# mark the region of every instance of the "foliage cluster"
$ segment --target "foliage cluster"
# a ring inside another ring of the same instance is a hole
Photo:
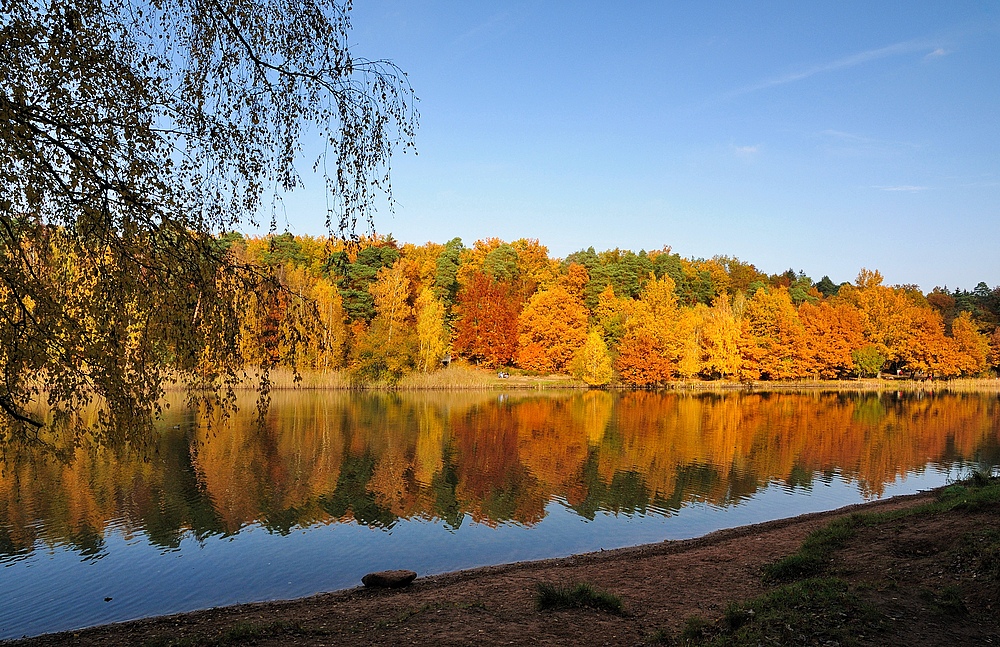
[[[275,344],[271,361],[315,369],[348,369],[360,382],[395,382],[411,371],[432,372],[453,356],[493,369],[516,367],[531,373],[570,373],[596,387],[615,382],[634,387],[654,387],[678,379],[768,380],[870,378],[886,371],[921,377],[975,376],[1000,365],[1000,333],[996,327],[999,290],[978,289],[967,310],[943,309],[910,286],[885,287],[878,271],[861,270],[856,282],[832,288],[794,271],[768,276],[736,258],[717,257],[709,260],[683,258],[667,249],[649,253],[613,250],[598,254],[591,249],[554,260],[537,240],[480,240],[468,249],[456,238],[446,244],[400,245],[391,236],[367,238],[359,243],[285,235],[231,241],[244,257],[279,276],[292,293],[316,304],[324,316],[321,325],[304,334],[295,349]],[[300,328],[284,324],[284,305],[278,303],[257,327],[287,333]]]
[[[349,52],[350,1],[332,0],[290,4],[279,0],[232,0],[226,3],[170,0],[138,4],[116,0],[0,0],[0,258],[0,438],[14,432],[25,438],[39,423],[28,409],[41,398],[69,421],[91,400],[103,403],[97,427],[108,435],[139,437],[157,408],[167,374],[192,386],[192,396],[209,402],[232,401],[232,388],[247,365],[263,368],[265,394],[267,368],[278,363],[294,365],[304,355],[326,364],[337,348],[336,326],[304,344],[307,330],[331,322],[293,287],[306,256],[289,253],[298,243],[290,236],[273,236],[266,254],[249,264],[230,232],[257,220],[300,182],[297,169],[304,133],[324,144],[315,165],[324,167],[329,198],[328,227],[349,236],[358,221],[369,221],[377,199],[389,192],[389,164],[393,149],[411,144],[417,118],[412,90],[402,71],[390,62],[359,59]]]

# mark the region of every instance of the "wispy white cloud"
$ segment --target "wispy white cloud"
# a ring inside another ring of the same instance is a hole
[[[935,49],[924,57],[925,60],[942,57],[948,55],[950,52],[940,47]]]
[[[866,144],[876,143],[876,140],[862,135],[831,129],[827,129],[820,132],[819,134],[837,139]]]
[[[497,35],[503,28],[509,16],[509,12],[500,12],[492,15],[485,21],[467,30],[453,39],[452,44],[461,49],[477,49],[482,46],[489,40]]]
[[[906,141],[881,139],[859,134],[832,129],[827,129],[818,132],[818,135],[829,140],[833,140],[837,142],[841,145],[870,149],[874,148],[887,150],[894,149],[919,149],[924,146],[917,143]]]
[[[759,152],[761,146],[757,145],[749,145],[745,146],[738,146],[734,147],[734,151],[737,156],[746,157],[752,156]]]
[[[880,59],[914,53],[931,47],[926,41],[906,41],[884,47],[865,51],[834,60],[809,67],[738,89],[730,93],[729,98],[751,93],[769,88],[798,82],[819,74],[858,66],[868,62]]]
[[[927,190],[928,186],[906,185],[893,185],[891,186],[873,186],[872,188],[884,191],[897,192],[918,192]]]

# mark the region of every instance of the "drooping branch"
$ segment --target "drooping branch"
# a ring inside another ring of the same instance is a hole
[[[2,410],[9,416],[15,420],[22,423],[27,424],[37,429],[43,427],[45,424],[21,413],[8,398],[0,396],[0,410]]]

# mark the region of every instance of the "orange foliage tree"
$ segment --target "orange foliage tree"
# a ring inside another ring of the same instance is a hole
[[[990,338],[989,347],[990,348],[988,360],[988,364],[995,369],[1000,369],[1000,325],[994,331]]]
[[[826,302],[814,305],[806,301],[799,306],[798,313],[804,328],[803,347],[803,371],[807,374],[813,374],[825,379],[835,379],[848,377],[854,370],[854,360],[852,354],[864,346],[860,313],[852,306],[843,302],[832,305]]]
[[[680,318],[674,288],[674,281],[667,275],[657,278],[651,274],[644,286],[639,300],[625,304],[624,328],[625,332],[619,344],[615,366],[625,383],[637,386],[649,386],[668,382],[677,372],[677,364],[683,345],[683,339],[680,333]]]
[[[542,372],[561,372],[565,370],[576,352],[585,343],[587,332],[587,312],[581,297],[572,295],[563,287],[558,285],[549,289],[538,292],[533,295],[519,316],[519,333],[518,363],[522,368]]]
[[[959,371],[957,364],[954,340],[945,336],[942,318],[938,312],[929,308],[911,307],[908,318],[910,325],[899,347],[897,358],[900,366],[910,371],[929,375],[948,376],[958,375]]]
[[[625,383],[633,386],[646,387],[662,384],[670,379],[673,371],[673,365],[665,356],[665,349],[659,339],[651,331],[644,329],[637,329],[626,334],[620,342],[614,365]]]
[[[472,360],[493,368],[510,364],[516,355],[518,344],[518,318],[524,303],[517,289],[509,281],[498,281],[483,272],[477,272],[471,276],[457,294],[454,350]]]

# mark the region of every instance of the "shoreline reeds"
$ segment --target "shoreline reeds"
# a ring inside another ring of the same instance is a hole
[[[479,390],[488,391],[557,390],[586,390],[592,388],[582,381],[567,375],[542,375],[514,372],[503,378],[489,369],[478,368],[464,363],[455,363],[450,366],[430,373],[414,372],[406,375],[397,382],[362,383],[352,378],[347,370],[331,371],[303,370],[297,375],[290,369],[274,369],[269,374],[270,391],[301,390],[387,391]],[[1000,393],[1000,378],[962,378],[927,380],[883,377],[842,380],[803,379],[786,381],[745,381],[680,379],[650,390],[665,390],[686,393],[721,393],[742,392],[753,393],[786,392],[903,392]],[[238,391],[254,391],[258,389],[259,373],[248,372],[246,379],[236,387]],[[615,384],[600,388],[610,391],[644,390]],[[166,386],[167,391],[185,390],[183,386],[175,381]]]

